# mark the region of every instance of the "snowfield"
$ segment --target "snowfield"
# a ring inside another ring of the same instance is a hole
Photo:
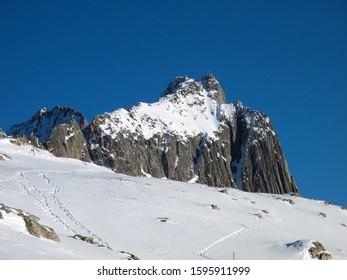
[[[0,221],[0,259],[126,259],[133,255],[141,259],[232,259],[234,254],[237,259],[311,259],[308,250],[313,241],[317,241],[323,244],[327,252],[331,253],[334,259],[347,259],[347,211],[339,206],[332,205],[323,201],[317,201],[289,195],[279,195],[260,193],[248,193],[229,188],[225,194],[220,189],[196,184],[144,177],[133,177],[115,173],[108,169],[76,160],[55,157],[43,150],[36,150],[34,155],[31,145],[18,146],[10,143],[9,139],[0,139],[0,190],[0,203],[13,208],[19,209],[39,217],[42,225],[53,228],[60,239],[60,243],[42,237],[38,238],[29,234],[22,219],[18,215],[1,210]],[[93,238],[100,246],[71,238],[77,234]]]

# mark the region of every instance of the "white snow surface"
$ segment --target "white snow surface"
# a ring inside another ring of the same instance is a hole
[[[324,202],[286,195],[279,195],[259,193],[248,193],[228,188],[228,194],[220,193],[220,189],[197,184],[143,177],[133,177],[115,173],[105,168],[71,159],[56,158],[44,150],[35,151],[35,158],[29,145],[17,146],[10,143],[8,139],[0,139],[0,153],[7,155],[11,158],[0,162],[0,202],[10,207],[19,208],[40,218],[40,223],[54,229],[62,242],[57,242],[32,236],[28,234],[22,221],[15,214],[7,214],[1,209],[0,230],[0,259],[126,259],[129,255],[120,251],[128,252],[142,259],[232,259],[234,252],[237,259],[310,259],[307,250],[312,241],[320,241],[335,259],[347,259],[347,211],[338,206],[325,204]],[[86,236],[90,236],[100,243],[111,248],[99,247],[68,237],[77,233]],[[291,204],[281,199],[292,199],[295,204]],[[216,205],[219,209],[213,209],[211,205]],[[261,219],[254,214],[261,214]],[[325,218],[319,213],[325,213]]]
[[[146,140],[157,134],[162,135],[179,135],[184,140],[191,136],[195,136],[199,134],[207,134],[209,138],[213,139],[217,138],[217,133],[223,124],[220,120],[222,115],[224,119],[232,119],[235,112],[235,108],[233,104],[225,104],[219,105],[213,98],[215,91],[207,91],[203,86],[201,81],[187,78],[184,82],[180,83],[179,87],[171,94],[161,97],[156,103],[140,103],[128,110],[122,109],[118,109],[110,113],[101,114],[103,121],[100,127],[105,135],[110,135],[114,140],[120,132],[126,136],[132,134],[141,134]]]

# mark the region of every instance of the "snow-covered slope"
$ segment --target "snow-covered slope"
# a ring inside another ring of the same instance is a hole
[[[61,241],[57,242],[29,235],[20,219],[1,210],[0,227],[0,259],[126,259],[132,254],[142,259],[231,259],[234,252],[237,259],[305,259],[310,258],[307,250],[314,241],[319,241],[335,259],[347,259],[347,211],[338,206],[318,201],[287,195],[249,193],[229,188],[224,194],[219,189],[200,185],[160,179],[132,177],[115,173],[106,168],[72,159],[56,158],[47,152],[37,149],[34,155],[29,145],[16,146],[7,139],[0,139],[0,152],[4,160],[0,161],[0,203],[25,211],[39,217],[41,223],[54,229]],[[90,237],[106,247],[98,247],[70,237],[76,234]]]

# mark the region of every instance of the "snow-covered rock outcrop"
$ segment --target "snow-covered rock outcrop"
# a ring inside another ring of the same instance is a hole
[[[12,126],[6,134],[24,136],[36,143],[36,136],[55,156],[76,158],[86,161],[91,161],[121,173],[138,176],[148,176],[200,183],[220,187],[232,187],[251,192],[286,193],[299,191],[288,169],[278,137],[275,133],[269,118],[264,114],[244,106],[238,100],[233,104],[227,104],[223,90],[217,79],[210,73],[199,79],[192,79],[185,76],[175,78],[168,86],[157,102],[151,103],[140,103],[128,110],[122,109],[96,116],[89,126],[83,115],[70,108],[57,106],[50,111],[42,109],[27,122]]]
[[[86,130],[89,152],[92,160],[97,163],[110,168],[117,172],[139,176],[148,175],[160,178],[164,177],[175,180],[197,182],[213,186],[233,187],[252,192],[264,192],[279,193],[298,192],[293,178],[289,172],[278,138],[273,129],[269,118],[264,114],[246,107],[237,101],[233,104],[227,104],[223,90],[218,81],[211,73],[199,79],[191,79],[187,77],[178,77],[171,82],[164,93],[157,102],[151,104],[140,103],[128,110],[120,109],[97,116]]]
[[[86,118],[80,113],[69,107],[56,106],[51,110],[44,108],[40,110],[29,120],[23,123],[12,126],[7,132],[8,135],[19,136],[24,136],[31,141],[34,146],[41,148],[44,146],[56,156],[61,157],[66,157],[80,159],[89,162],[90,160],[86,146],[86,141],[82,131],[88,124]]]

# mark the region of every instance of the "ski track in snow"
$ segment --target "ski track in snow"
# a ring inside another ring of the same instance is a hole
[[[110,247],[107,242],[106,242],[90,230],[87,228],[76,219],[68,208],[58,199],[57,195],[58,195],[60,191],[60,187],[51,179],[45,174],[40,174],[41,177],[49,184],[53,187],[53,190],[49,193],[54,202],[64,213],[70,220],[80,228],[86,232],[91,236],[98,241],[103,245],[107,247]]]
[[[247,228],[244,224],[243,226],[242,224],[243,228],[237,230],[213,242],[209,245],[203,249],[196,254],[206,259],[213,260],[213,258],[209,257],[206,253],[214,247],[219,244],[226,241],[227,240],[235,237],[239,234],[246,230]]]
[[[78,232],[68,225],[68,221],[65,220],[53,211],[49,204],[47,196],[35,186],[32,181],[25,173],[29,173],[28,171],[26,172],[17,172],[14,178],[17,185],[23,192],[33,200],[35,204],[39,206],[43,212],[47,214],[50,218],[65,230],[73,233],[74,234],[78,234]],[[49,193],[50,197],[55,205],[69,218],[69,220],[79,227],[81,229],[86,232],[105,247],[111,248],[105,241],[90,230],[81,223],[76,219],[68,208],[57,198],[61,188],[51,179],[44,173],[40,173],[39,176],[43,178],[46,183],[50,185],[52,189]],[[36,172],[39,170],[33,170],[29,172]]]
[[[214,241],[206,247],[196,253],[201,257],[210,260],[215,260],[207,254],[211,250],[218,245],[231,239],[235,239],[239,237],[244,236],[248,234],[254,234],[258,231],[277,224],[282,223],[284,219],[282,218],[284,214],[285,213],[281,213],[280,218],[277,220],[270,222],[268,222],[260,221],[260,224],[256,226],[249,227],[243,224],[240,225],[243,227],[226,235]],[[289,219],[288,215],[285,219]],[[296,213],[297,216],[300,213]]]
[[[28,177],[23,173],[25,172],[18,172],[15,176],[15,181],[18,187],[29,197],[34,201],[34,203],[40,207],[42,211],[46,214],[55,222],[64,229],[64,230],[73,232],[74,234],[78,234],[75,230],[68,226],[68,224],[52,210],[48,203],[48,198],[39,190],[37,188],[32,182],[29,177]]]

